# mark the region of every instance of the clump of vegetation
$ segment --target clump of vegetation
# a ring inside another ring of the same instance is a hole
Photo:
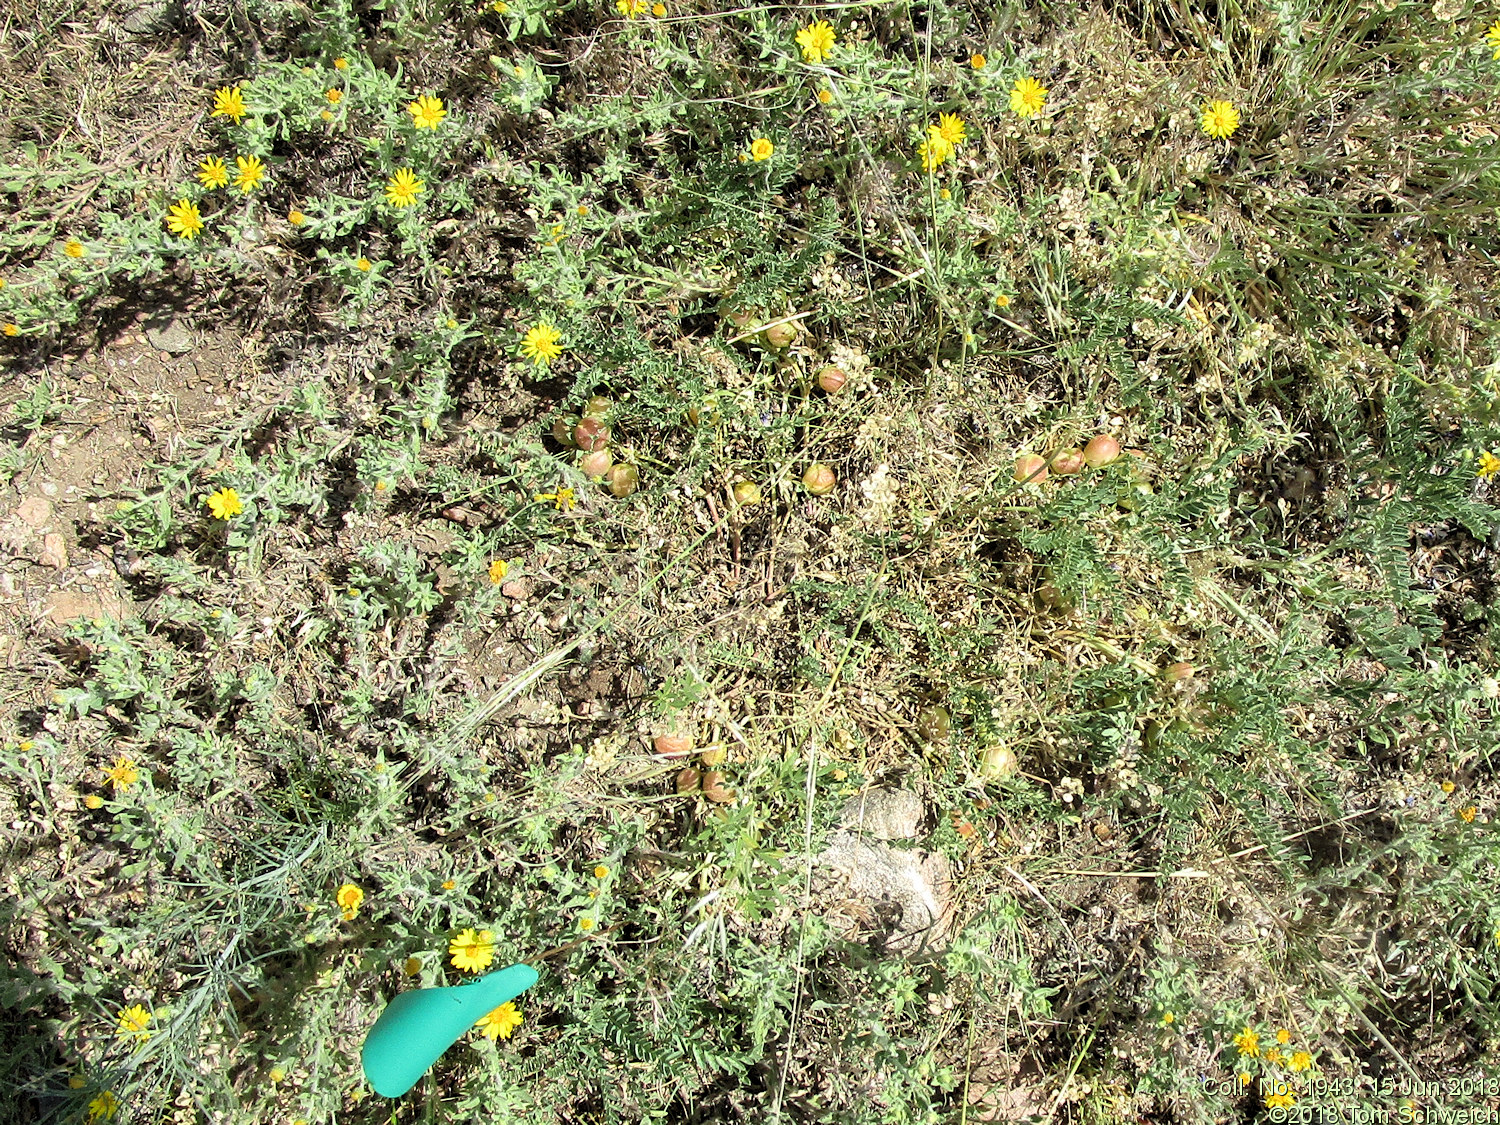
[[[0,359],[7,371],[5,605],[0,820],[7,824],[0,1121],[768,1121],[1209,1120],[1301,1109],[1386,1112],[1401,1098],[1458,1109],[1500,1084],[1497,724],[1500,145],[1488,117],[1500,68],[1500,18],[1448,3],[1054,6],[759,8],[510,0],[477,6],[263,0],[235,10],[150,4],[95,25],[51,0],[19,0],[0,124]],[[490,1013],[394,1108],[368,1089],[358,1063],[363,1032],[401,989],[453,985],[516,961],[542,969],[537,987]],[[856,808],[894,790],[911,822],[875,831]],[[907,889],[869,892],[886,863]]]

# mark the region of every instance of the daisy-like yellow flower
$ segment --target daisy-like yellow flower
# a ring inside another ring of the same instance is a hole
[[[1246,1026],[1242,1031],[1233,1037],[1233,1042],[1241,1056],[1254,1057],[1259,1057],[1260,1053],[1258,1033],[1251,1026]]]
[[[565,512],[576,506],[574,490],[570,488],[563,488],[554,493],[533,494],[533,502],[552,501],[558,511]]]
[[[1231,102],[1223,100],[1209,102],[1203,109],[1200,124],[1204,133],[1217,139],[1227,139],[1238,129],[1240,122],[1240,115]]]
[[[1466,823],[1472,823],[1476,817],[1477,813],[1477,807],[1471,805],[1458,810],[1458,817]]]
[[[591,932],[595,927],[596,923],[594,919],[590,917],[582,917],[579,922],[579,929],[584,932]]]
[[[339,57],[333,61],[334,68],[340,70],[347,70],[348,66],[347,58]]]
[[[1282,1028],[1276,1031],[1275,1036],[1277,1044],[1285,1045],[1289,1043],[1292,1035],[1288,1029]]]
[[[227,520],[243,511],[243,504],[239,495],[235,489],[230,487],[224,487],[207,496],[204,501],[215,519]]]
[[[1168,1027],[1175,1023],[1176,1018],[1175,1013],[1171,1011],[1167,1011],[1162,1015],[1160,1022],[1161,1026]]]
[[[1010,109],[1022,118],[1030,118],[1039,114],[1043,109],[1049,89],[1041,85],[1035,78],[1028,76],[1017,81],[1010,92],[1009,103]]]
[[[1500,60],[1500,18],[1486,30],[1486,43],[1494,52],[1492,58],[1495,60]]]
[[[1265,1107],[1270,1108],[1293,1108],[1296,1103],[1296,1098],[1289,1090],[1268,1095],[1265,1099]]]
[[[657,2],[652,7],[652,14],[657,18],[664,18],[667,14],[667,10],[664,4]]]
[[[355,918],[364,899],[364,893],[360,887],[351,883],[346,883],[339,887],[336,896],[336,902],[340,909],[344,920],[351,920]]]
[[[110,768],[103,771],[104,778],[111,783],[116,791],[125,789],[137,783],[139,776],[139,772],[132,758],[121,754]]]
[[[966,126],[963,120],[957,114],[941,114],[938,124],[930,126],[930,133],[939,136],[951,146],[955,148],[966,141]]]
[[[396,208],[404,208],[415,204],[419,193],[425,190],[425,182],[415,176],[412,169],[404,168],[397,171],[385,184],[385,193],[387,202]]]
[[[1500,457],[1489,451],[1483,451],[1479,456],[1476,468],[1477,477],[1488,478],[1500,474]]]
[[[84,799],[84,803],[86,807],[92,810],[96,810],[102,807],[104,801],[97,794],[89,794]]]
[[[827,21],[819,20],[798,31],[796,41],[801,48],[804,60],[811,63],[818,63],[828,56],[836,41],[836,31]]]
[[[1265,1054],[1265,1061],[1271,1065],[1280,1065],[1285,1061],[1285,1057],[1278,1047],[1271,1047]]]
[[[615,6],[622,16],[631,19],[644,15],[648,9],[648,4],[643,0],[616,0]]]
[[[824,88],[817,91],[817,100],[822,104],[830,104],[833,100],[833,95],[831,90]]]
[[[970,61],[971,68],[977,71],[983,70],[987,65],[987,60],[984,54],[980,53],[976,53],[971,56]]]
[[[120,1038],[133,1039],[138,1042],[144,1042],[150,1038],[154,1031],[149,1027],[152,1017],[152,1013],[139,1004],[118,1011],[115,1035]]]
[[[927,138],[918,145],[918,153],[924,171],[931,172],[948,160],[953,154],[953,147],[949,142],[933,131]]]
[[[1006,294],[998,294],[995,298],[995,305],[999,308],[1008,308],[1012,302],[1012,298]]]
[[[372,263],[367,257],[360,257],[354,262],[355,268],[362,272],[370,272],[372,268]]]
[[[502,1038],[509,1038],[514,1030],[522,1024],[523,1018],[513,1002],[507,1002],[479,1019],[475,1025],[488,1038],[493,1041]]]
[[[236,173],[234,177],[234,183],[242,192],[247,194],[260,185],[264,177],[264,167],[259,157],[254,155],[236,157]]]
[[[211,117],[224,116],[229,117],[237,126],[246,112],[241,86],[225,87],[216,90],[214,97],[214,103]]]
[[[20,330],[19,326],[11,322],[6,322],[0,330],[6,337],[14,337],[20,335]]]
[[[88,1121],[92,1123],[111,1120],[116,1116],[121,1105],[119,1099],[113,1092],[103,1091],[90,1100],[87,1110]]]
[[[300,226],[306,223],[306,215],[299,210],[293,209],[288,214],[288,221],[291,226]]]
[[[325,99],[331,104],[339,104],[342,100],[344,95],[342,90],[335,88],[330,88],[325,91]]]
[[[494,559],[489,567],[487,573],[491,583],[497,585],[504,581],[509,571],[509,565],[504,559]]]
[[[528,330],[522,340],[520,346],[523,355],[539,366],[547,365],[562,354],[564,347],[561,343],[561,334],[554,326],[545,322],[540,322]]]
[[[75,239],[68,239],[64,246],[64,252],[66,256],[77,259],[85,256],[85,248],[81,242]]]
[[[495,957],[495,939],[491,931],[483,930],[463,929],[451,940],[449,950],[451,957],[451,962],[454,967],[467,972],[476,972],[487,968]]]
[[[603,879],[607,877],[609,873],[609,868],[602,864],[595,866],[593,873],[596,879]]]
[[[1296,1051],[1291,1056],[1288,1065],[1291,1070],[1295,1072],[1303,1072],[1308,1070],[1312,1065],[1312,1057],[1307,1051]]]
[[[169,208],[166,220],[169,230],[181,238],[190,240],[194,238],[205,228],[197,204],[185,198],[179,200]]]
[[[440,98],[424,95],[408,105],[408,111],[412,118],[414,127],[418,129],[436,129],[448,114]]]
[[[211,190],[225,187],[229,181],[229,175],[224,161],[217,157],[209,157],[201,162],[196,173],[196,177],[205,188]]]
[[[774,144],[767,138],[756,138],[751,144],[749,152],[751,159],[756,162],[762,162],[769,159],[774,151]]]

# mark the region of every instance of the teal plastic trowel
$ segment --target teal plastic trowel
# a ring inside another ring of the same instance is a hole
[[[385,1097],[398,1097],[409,1091],[443,1053],[490,1011],[508,1002],[535,984],[540,974],[527,964],[515,964],[460,986],[409,990],[394,997],[368,1032],[361,1054],[364,1073],[375,1091]]]

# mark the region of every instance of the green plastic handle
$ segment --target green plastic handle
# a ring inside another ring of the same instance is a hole
[[[537,983],[539,972],[527,964],[516,964],[486,975],[467,985],[405,991],[392,999],[366,1036],[361,1056],[364,1073],[377,1094],[387,1097],[399,1097],[409,1091],[441,1055],[482,1017]]]

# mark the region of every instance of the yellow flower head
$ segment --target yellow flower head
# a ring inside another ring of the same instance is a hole
[[[929,127],[930,134],[939,136],[951,146],[955,148],[966,141],[966,126],[963,120],[957,114],[941,114],[938,124]]]
[[[1292,1035],[1288,1029],[1282,1028],[1276,1031],[1275,1037],[1277,1044],[1285,1045],[1289,1043]]]
[[[91,810],[96,810],[102,807],[104,801],[97,794],[89,794],[84,799],[84,805]]]
[[[122,790],[136,783],[139,778],[139,772],[133,760],[129,756],[120,755],[112,766],[104,771],[104,778],[111,783],[116,791]]]
[[[393,207],[402,208],[413,205],[417,202],[417,195],[426,189],[424,181],[416,177],[411,168],[399,169],[387,182],[385,186],[386,199]]]
[[[336,901],[345,920],[353,920],[364,900],[364,893],[360,887],[351,883],[347,883],[339,887],[336,896]]]
[[[241,86],[225,87],[216,90],[214,97],[214,103],[211,117],[225,116],[230,118],[237,126],[246,112]]]
[[[200,163],[196,175],[200,183],[207,189],[211,190],[225,187],[229,181],[229,175],[224,161],[217,157],[209,157]]]
[[[339,104],[343,98],[343,91],[336,88],[330,88],[325,91],[325,98],[331,104]]]
[[[667,14],[667,9],[663,3],[658,2],[653,5],[651,10],[653,15],[657,18],[664,18]]]
[[[333,113],[326,109],[320,112],[320,117],[324,122],[332,121],[334,117]]]
[[[372,263],[367,257],[360,257],[354,262],[355,268],[363,272],[369,272],[372,268]]]
[[[1307,1051],[1297,1051],[1292,1054],[1288,1065],[1291,1070],[1295,1072],[1302,1072],[1308,1070],[1312,1065],[1312,1057]]]
[[[302,226],[306,221],[306,215],[295,208],[288,213],[288,223],[294,226]]]
[[[495,939],[491,931],[483,930],[464,929],[451,940],[449,949],[452,965],[460,970],[469,972],[480,971],[488,967],[495,957]]]
[[[1012,299],[1009,295],[1001,293],[995,297],[995,305],[999,308],[1007,308],[1012,304]]]
[[[616,0],[616,8],[622,16],[631,19],[644,15],[648,9],[648,5],[645,0]]]
[[[441,100],[437,97],[424,95],[408,105],[408,109],[416,129],[436,129],[447,115]]]
[[[1495,23],[1489,27],[1486,33],[1486,43],[1494,52],[1492,58],[1495,60],[1500,60],[1500,18]]]
[[[603,879],[607,877],[609,873],[609,868],[602,864],[595,866],[593,873],[596,879]]]
[[[1009,103],[1011,110],[1023,118],[1030,118],[1039,114],[1043,109],[1049,89],[1041,85],[1035,78],[1028,76],[1017,81],[1010,92]]]
[[[67,256],[75,259],[84,257],[86,252],[82,243],[75,239],[68,239],[64,246],[64,252]]]
[[[821,62],[830,52],[836,41],[836,34],[834,29],[827,21],[819,20],[800,30],[796,36],[796,42],[801,48],[804,60],[811,63]]]
[[[1259,1044],[1259,1037],[1252,1027],[1246,1026],[1242,1031],[1233,1037],[1233,1041],[1241,1056],[1258,1057],[1260,1053]]]
[[[216,491],[205,498],[205,502],[215,519],[227,520],[243,511],[243,504],[236,490],[229,487],[224,487]]]
[[[751,144],[749,152],[751,159],[756,162],[762,162],[769,159],[774,151],[774,144],[767,138],[756,138]]]
[[[924,171],[931,172],[948,160],[953,154],[952,145],[944,138],[934,132],[929,134],[928,138],[920,143],[918,147],[918,153]]]
[[[575,492],[571,487],[559,489],[554,498],[555,505],[558,511],[567,512],[576,506]]]
[[[1500,457],[1489,451],[1484,451],[1479,455],[1476,472],[1480,478],[1488,478],[1500,474]]]
[[[1167,1011],[1163,1015],[1160,1022],[1163,1027],[1170,1026],[1175,1022],[1176,1018],[1175,1013],[1171,1011]]]
[[[1206,105],[1203,110],[1200,124],[1204,133],[1217,139],[1226,139],[1236,131],[1240,123],[1240,115],[1232,103],[1222,100],[1216,100]]]
[[[822,104],[830,104],[833,100],[833,94],[831,90],[825,88],[817,90],[817,100]]]
[[[1270,1108],[1293,1108],[1296,1103],[1295,1095],[1289,1091],[1268,1094],[1265,1099],[1265,1107]]]
[[[197,204],[185,198],[179,200],[169,208],[166,220],[169,230],[180,238],[190,240],[194,238],[205,228]]]
[[[138,1042],[143,1042],[149,1039],[153,1033],[149,1026],[152,1018],[151,1013],[141,1005],[134,1005],[117,1012],[116,1037],[132,1039]]]
[[[475,1027],[480,1029],[486,1037],[493,1041],[500,1038],[509,1038],[514,1030],[523,1023],[523,1018],[513,1002],[507,1002],[488,1013],[476,1022]]]
[[[539,366],[547,365],[562,354],[564,347],[561,343],[561,334],[554,326],[545,322],[540,322],[528,330],[522,340],[520,346],[523,355]]]
[[[338,57],[333,62],[334,68],[340,70],[346,70],[348,67],[347,59],[343,57]]]
[[[1466,823],[1472,823],[1476,817],[1477,813],[1477,807],[1470,805],[1459,810],[1457,815]]]
[[[582,917],[579,922],[579,929],[584,932],[591,932],[595,927],[596,923],[594,919],[590,917]]]
[[[89,1102],[87,1112],[88,1121],[92,1123],[111,1120],[116,1116],[121,1105],[119,1099],[113,1092],[104,1091],[97,1095]]]
[[[234,177],[234,184],[244,193],[248,194],[261,183],[264,177],[264,167],[259,157],[254,155],[236,157],[236,173]]]
[[[983,70],[987,64],[987,58],[981,53],[974,53],[970,59],[970,66],[976,71]]]
[[[1272,1066],[1280,1065],[1285,1061],[1285,1057],[1279,1048],[1273,1047],[1265,1052],[1265,1061]]]

